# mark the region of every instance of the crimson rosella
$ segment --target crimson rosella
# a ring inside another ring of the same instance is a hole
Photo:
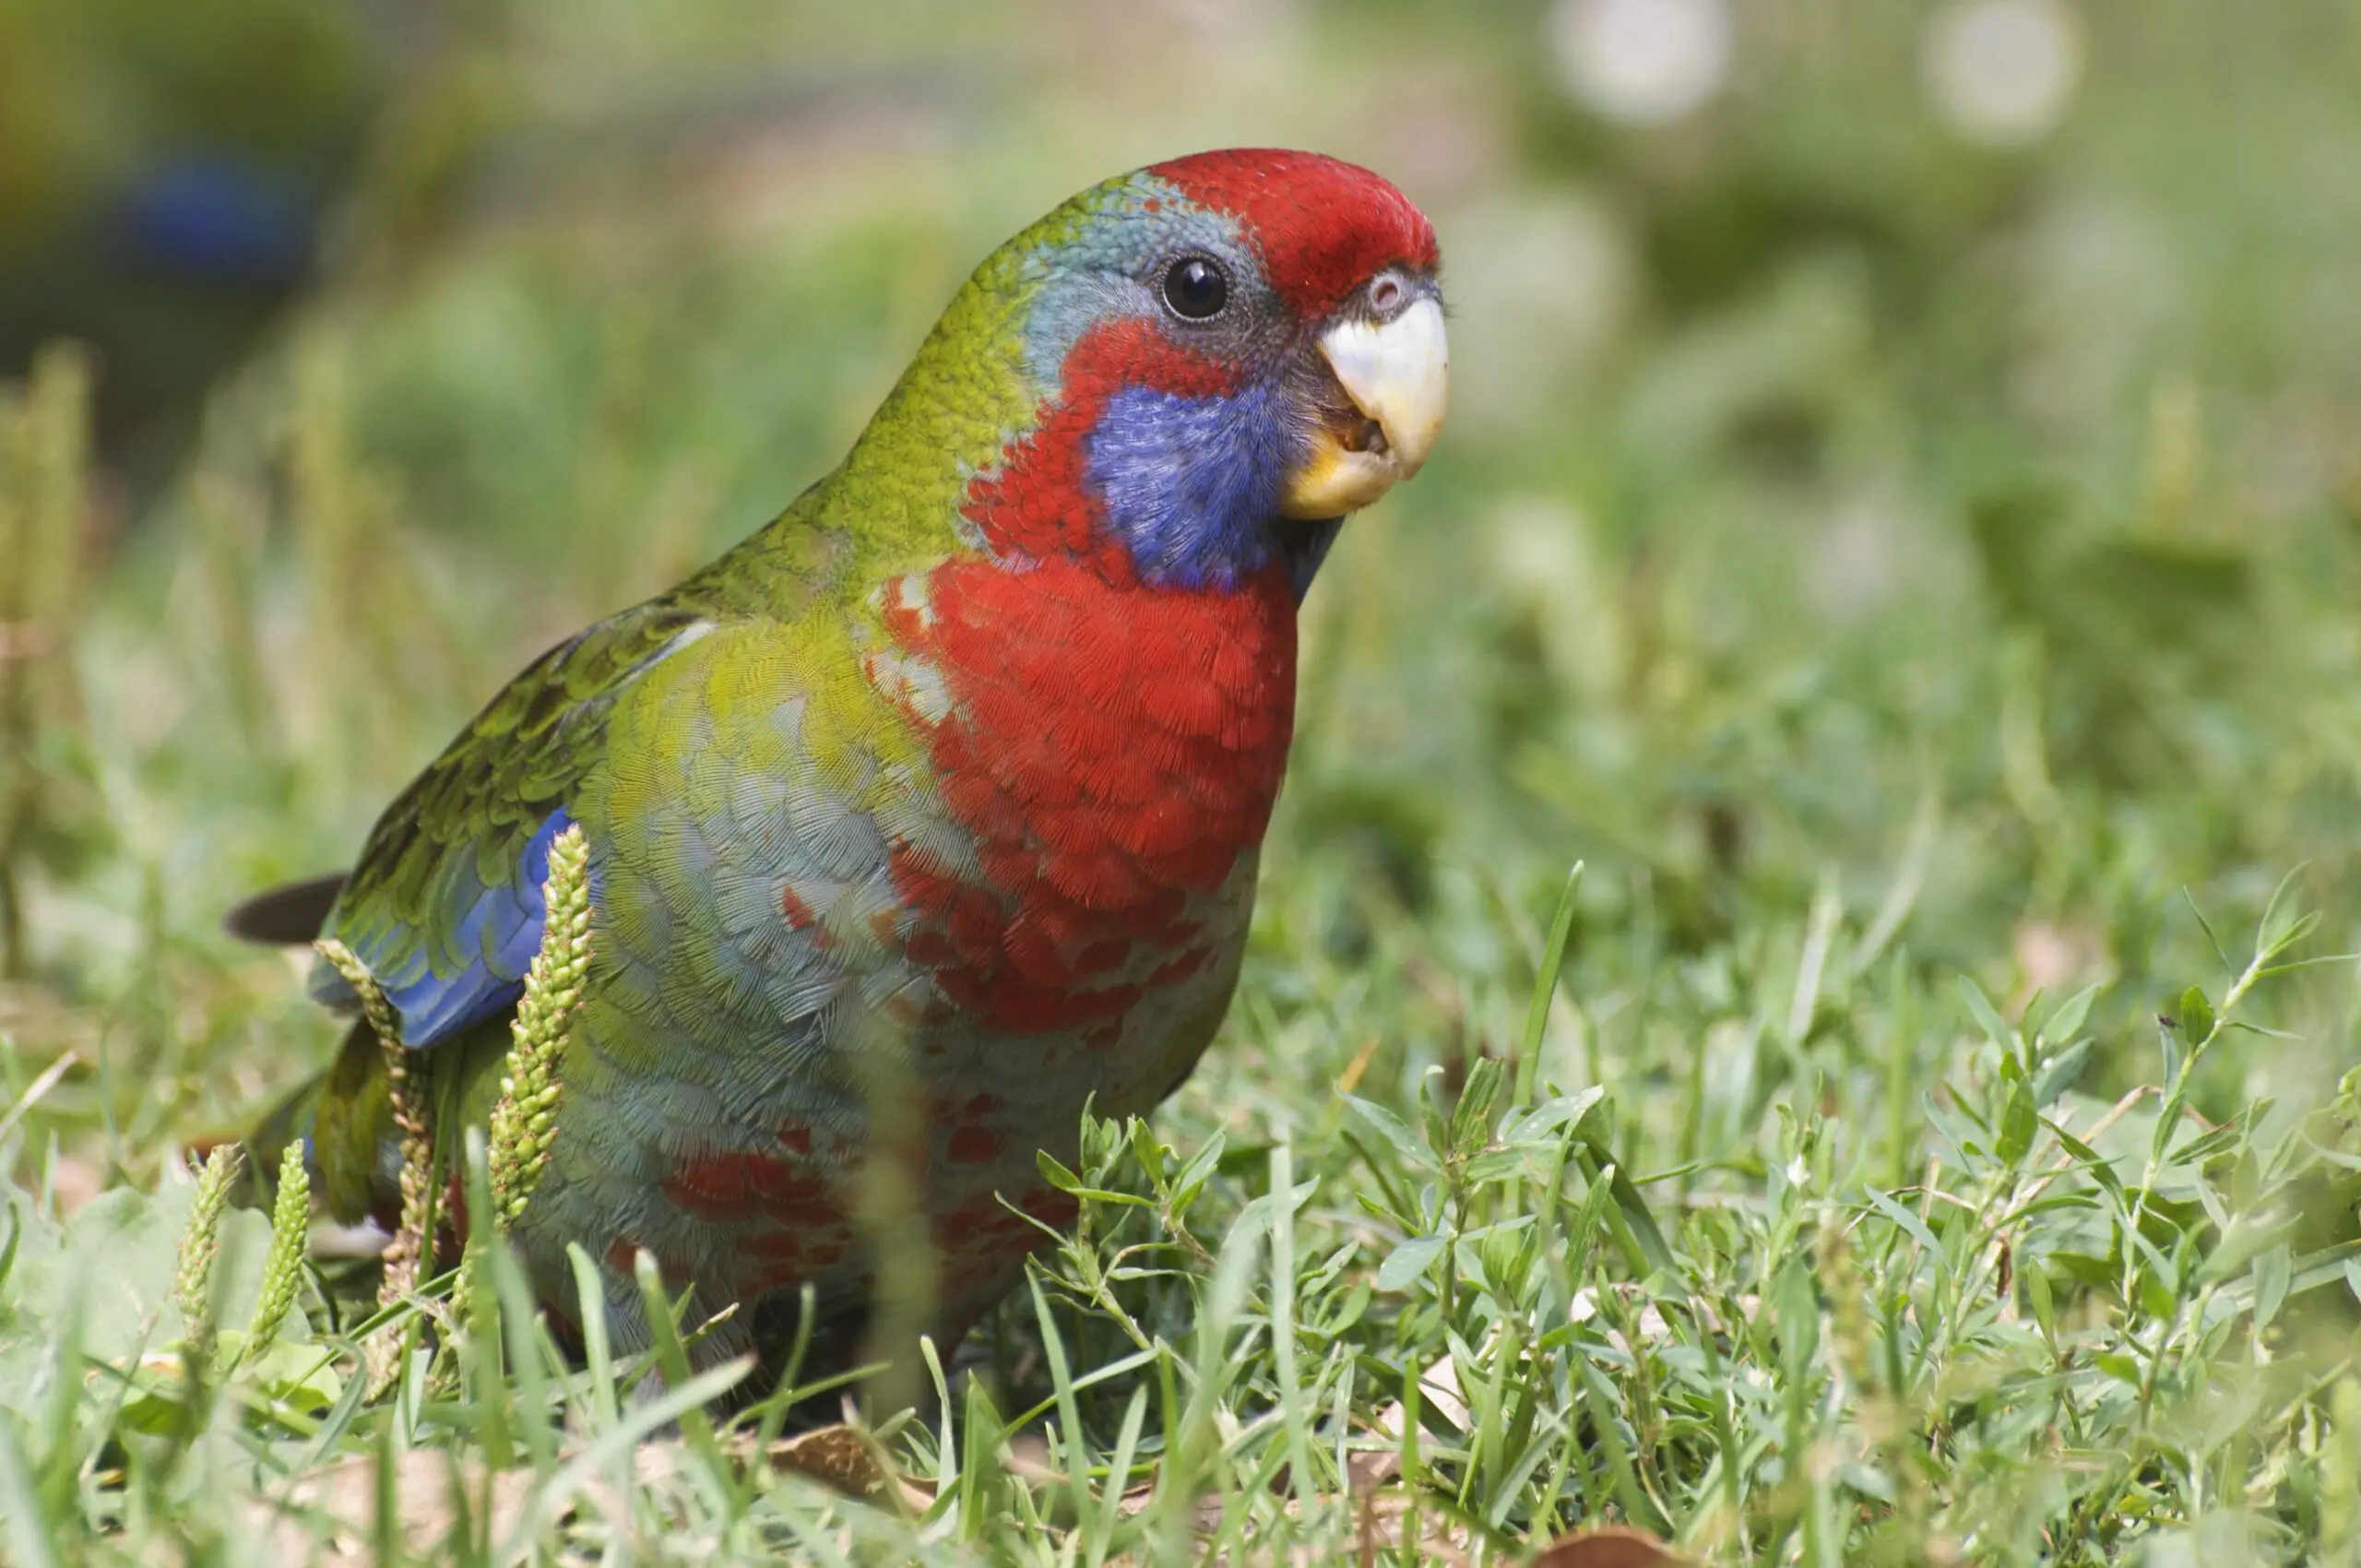
[[[557,646],[516,677],[382,815],[348,878],[314,885],[326,924],[380,982],[409,1047],[478,1121],[491,1105],[522,978],[541,937],[548,847],[569,823],[587,835],[593,910],[593,966],[564,1056],[552,1163],[511,1238],[545,1301],[569,1301],[568,1243],[597,1258],[621,1333],[639,1328],[632,1258],[645,1248],[704,1313],[739,1305],[706,1348],[777,1351],[809,1286],[825,1324],[858,1323],[879,1286],[860,1193],[888,1093],[936,1264],[925,1324],[953,1340],[1019,1279],[1040,1229],[1071,1221],[1074,1203],[1041,1181],[1036,1151],[1074,1158],[1082,1112],[1144,1113],[1180,1086],[1218,1028],[1238,978],[1264,838],[1292,739],[1298,607],[1344,517],[1420,469],[1443,421],[1448,364],[1432,228],[1405,196],[1367,170],[1302,151],[1228,149],[1161,163],[1086,189],[1000,247],[967,279],[842,463],[758,532],[685,582]],[[386,1211],[394,1146],[381,1052],[358,1028],[336,1067],[290,1108],[333,1212]],[[353,988],[324,963],[311,980],[317,1000],[350,1013]],[[274,923],[267,901],[245,913],[249,932]]]

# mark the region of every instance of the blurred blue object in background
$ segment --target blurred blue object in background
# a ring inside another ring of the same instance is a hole
[[[284,304],[311,278],[329,217],[368,158],[376,119],[392,89],[437,46],[440,4],[421,5],[398,19],[351,0],[85,0],[69,6],[0,6],[0,380],[20,375],[35,349],[51,339],[77,339],[97,350],[99,455],[136,510],[178,466],[211,388],[261,343]]]
[[[311,188],[235,153],[193,150],[173,157],[143,175],[123,196],[116,208],[113,226],[129,265],[190,281],[249,288],[292,287],[308,268],[326,193]]]

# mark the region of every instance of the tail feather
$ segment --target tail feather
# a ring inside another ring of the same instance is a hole
[[[334,872],[270,888],[240,902],[224,915],[221,927],[231,936],[260,945],[294,946],[307,945],[318,937],[347,878],[344,872]]]
[[[267,1202],[289,1146],[302,1146],[314,1190],[331,1217],[349,1225],[373,1217],[390,1229],[399,1209],[399,1146],[392,1117],[383,1052],[365,1023],[355,1023],[331,1068],[297,1087],[268,1113],[249,1139],[251,1181],[255,1194]]]

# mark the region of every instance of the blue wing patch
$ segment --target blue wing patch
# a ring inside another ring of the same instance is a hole
[[[478,877],[472,856],[455,854],[440,906],[451,915],[440,932],[423,932],[401,924],[334,931],[378,980],[397,1016],[403,1045],[423,1050],[514,1005],[522,992],[524,978],[540,944],[545,922],[545,888],[551,843],[574,820],[562,806],[545,818],[523,849],[512,877],[488,885]],[[355,1009],[359,998],[337,969],[323,962],[313,968],[309,988],[314,1000],[343,1011]]]

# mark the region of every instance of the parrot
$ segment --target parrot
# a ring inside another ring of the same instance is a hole
[[[993,251],[966,280],[841,462],[770,522],[678,586],[567,638],[525,669],[382,814],[350,869],[251,899],[228,922],[250,940],[341,942],[389,1003],[401,1046],[479,1126],[493,1103],[525,975],[541,940],[552,842],[578,826],[587,851],[592,956],[562,1055],[549,1163],[508,1237],[541,1303],[564,1329],[575,1245],[593,1261],[616,1341],[647,1343],[633,1263],[643,1250],[712,1324],[699,1349],[774,1363],[800,1321],[807,1346],[850,1346],[881,1306],[880,1251],[861,1195],[881,1160],[897,1161],[933,1264],[919,1320],[947,1349],[1024,1277],[1026,1257],[1076,1219],[1076,1200],[1044,1180],[1039,1155],[1074,1161],[1084,1116],[1145,1116],[1182,1084],[1218,1029],[1238,981],[1264,838],[1293,739],[1299,607],[1346,518],[1421,469],[1445,420],[1449,359],[1433,226],[1393,184],[1360,167],[1310,151],[1240,148],[1181,156],[1086,188]],[[331,1066],[273,1117],[281,1148],[299,1138],[326,1210],[348,1223],[391,1212],[399,1161],[384,1051],[361,1022]],[[320,961],[307,989],[327,1009],[355,1015],[362,1000],[339,968]]]

